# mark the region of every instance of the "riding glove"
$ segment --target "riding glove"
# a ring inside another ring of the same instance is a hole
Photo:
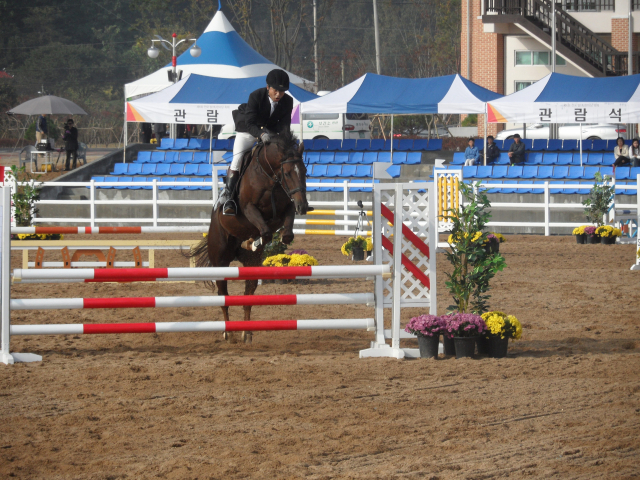
[[[269,144],[271,139],[270,135],[268,133],[264,132],[265,133],[262,133],[260,137],[261,141],[265,144]]]

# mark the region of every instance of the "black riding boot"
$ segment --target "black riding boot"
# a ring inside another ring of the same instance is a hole
[[[235,200],[235,190],[238,182],[239,174],[238,172],[229,169],[229,173],[226,180],[226,194],[228,199],[223,206],[223,215],[234,216],[237,214],[237,206]]]

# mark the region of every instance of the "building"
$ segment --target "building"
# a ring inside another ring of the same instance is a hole
[[[462,0],[461,31],[461,75],[484,87],[506,95],[519,90],[544,77],[552,71],[551,45],[552,5],[551,0]],[[638,73],[638,34],[640,30],[640,0],[563,0],[556,4],[556,72],[565,74],[591,77],[627,74],[629,44],[631,40],[633,56],[633,73]],[[490,123],[487,133],[494,134],[503,126]],[[484,135],[483,119],[479,118],[479,134]],[[628,28],[630,17],[632,34],[630,39]]]

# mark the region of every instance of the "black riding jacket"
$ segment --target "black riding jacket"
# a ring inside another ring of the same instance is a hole
[[[271,116],[271,105],[268,94],[267,88],[260,88],[251,93],[247,103],[240,105],[237,110],[232,111],[236,129],[236,132],[246,132],[257,138],[263,133],[263,129],[269,130],[270,132],[278,134],[285,131],[290,128],[293,105],[293,98],[286,93],[277,103]]]

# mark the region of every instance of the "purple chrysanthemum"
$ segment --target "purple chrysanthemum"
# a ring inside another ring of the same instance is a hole
[[[430,336],[438,335],[446,330],[446,322],[440,317],[432,315],[422,315],[420,316],[411,318],[410,322],[406,325],[405,330],[406,332],[418,335],[427,336],[432,337]]]
[[[443,317],[446,322],[446,331],[449,337],[467,337],[476,336],[486,332],[487,330],[487,326],[481,316],[475,314],[459,313]]]

